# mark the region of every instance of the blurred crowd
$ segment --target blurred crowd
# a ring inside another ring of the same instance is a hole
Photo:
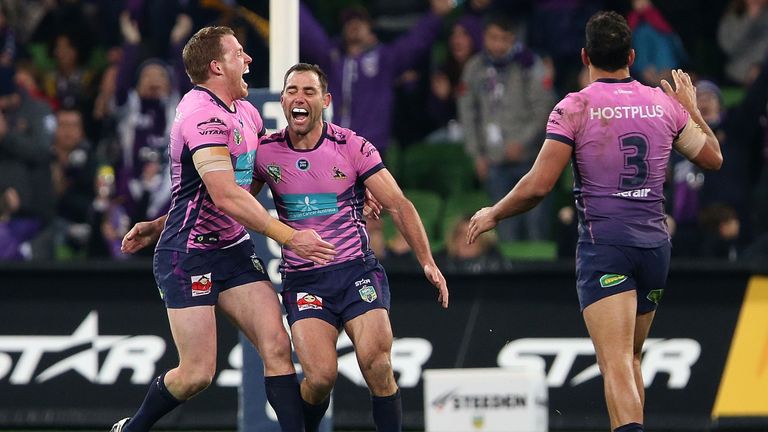
[[[564,176],[558,189],[536,210],[500,225],[494,234],[469,248],[462,243],[471,204],[493,203],[507,193],[530,168],[542,143],[548,114],[560,98],[590,83],[579,56],[586,20],[599,9],[614,9],[628,18],[637,55],[631,74],[642,83],[655,86],[679,67],[696,77],[700,110],[720,139],[725,162],[720,173],[703,172],[677,154],[670,161],[666,204],[675,255],[736,261],[766,259],[768,247],[768,0],[685,0],[670,2],[639,0],[303,0],[300,9],[300,60],[318,64],[328,73],[335,123],[352,129],[375,144],[406,191],[433,192],[443,211],[429,234],[446,265],[464,272],[503,267],[516,253],[515,245],[551,245],[552,257],[573,257],[576,237],[575,216],[570,197],[572,177]],[[0,260],[127,259],[119,250],[120,239],[134,222],[155,218],[169,209],[168,134],[178,100],[191,86],[181,61],[181,48],[195,29],[211,24],[231,26],[254,62],[245,78],[251,87],[268,87],[269,12],[266,0],[0,0]],[[370,223],[377,254],[387,260],[408,260],[407,245],[388,230],[386,221]],[[407,161],[426,153],[432,182],[418,184]],[[448,172],[462,184],[461,193],[448,189],[437,171]],[[431,163],[454,151],[460,153],[459,162]]]

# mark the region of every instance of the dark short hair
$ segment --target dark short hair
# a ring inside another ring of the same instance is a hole
[[[487,17],[484,22],[484,30],[487,30],[490,26],[494,26],[499,28],[503,31],[507,33],[515,33],[516,27],[515,22],[506,15],[502,14],[492,14]]]
[[[627,67],[629,55],[632,45],[632,36],[631,31],[624,17],[614,11],[603,11],[597,13],[590,18],[586,26],[586,53],[590,61],[595,67],[611,72]]]
[[[233,29],[225,26],[209,26],[201,29],[193,35],[183,48],[182,55],[186,72],[194,84],[199,84],[205,82],[208,78],[208,70],[210,62],[214,60],[221,60],[223,56],[223,49],[221,43],[222,37],[226,35],[234,35]]]
[[[284,91],[286,85],[288,76],[294,72],[310,72],[315,73],[318,77],[321,86],[322,94],[328,93],[328,80],[327,76],[323,70],[316,64],[302,63],[297,63],[288,69],[284,76],[284,80],[283,89]]]

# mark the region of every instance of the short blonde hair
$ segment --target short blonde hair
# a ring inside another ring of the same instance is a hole
[[[223,57],[223,51],[221,43],[221,38],[226,35],[234,35],[234,31],[230,28],[225,26],[209,26],[201,29],[193,35],[183,48],[182,55],[185,69],[193,84],[199,84],[207,81],[210,61],[219,60]]]

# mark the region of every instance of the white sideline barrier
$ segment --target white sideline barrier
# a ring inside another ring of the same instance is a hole
[[[473,431],[494,432],[546,432],[548,427],[547,388],[543,367],[522,365],[502,368],[454,369],[437,369],[424,371],[424,407],[426,432],[469,432]]]

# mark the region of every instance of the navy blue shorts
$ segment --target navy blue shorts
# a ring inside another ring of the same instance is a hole
[[[231,288],[258,281],[269,281],[264,263],[255,253],[253,244],[249,239],[227,249],[199,251],[193,250],[188,253],[169,250],[159,250],[155,252],[153,266],[154,275],[160,294],[167,308],[182,308],[205,305],[216,305],[219,293]]]
[[[288,272],[283,282],[283,290],[281,294],[288,321],[291,326],[298,320],[308,318],[320,318],[339,330],[348,321],[370,310],[382,308],[390,310],[390,291],[386,273],[377,260],[371,258],[366,260],[357,260],[347,263],[343,263],[327,270],[295,272]]]
[[[671,243],[655,248],[644,248],[624,246],[579,243],[576,252],[576,265],[577,289],[581,310],[600,299],[623,292],[636,289],[638,302],[637,307],[638,314],[646,313],[656,309],[665,289],[670,263]]]

